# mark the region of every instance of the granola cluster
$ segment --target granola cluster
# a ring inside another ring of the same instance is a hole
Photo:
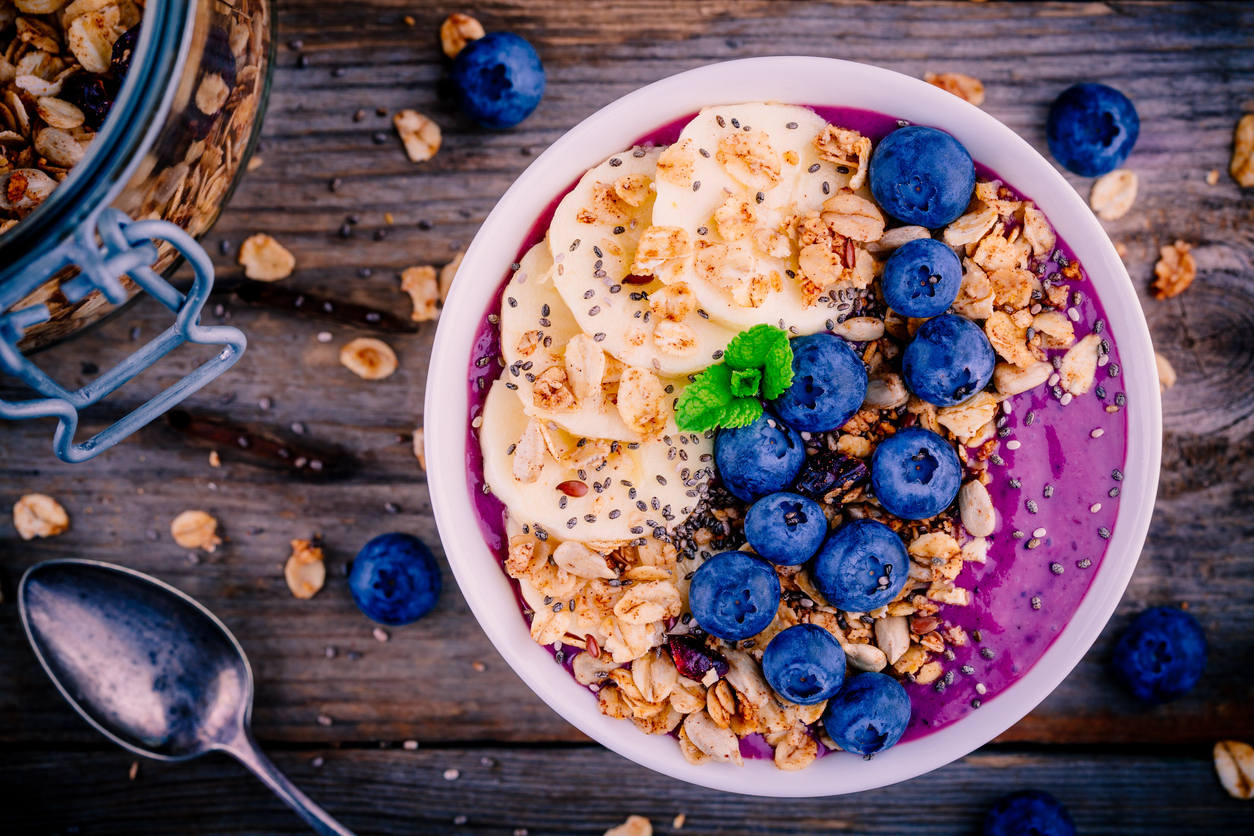
[[[1077,339],[1084,274],[1063,252],[1044,213],[1000,182],[980,180],[966,212],[937,235],[961,257],[964,275],[954,310],[981,326],[999,356],[991,386],[958,406],[938,408],[910,394],[900,373],[903,351],[922,321],[903,317],[886,308],[877,281],[887,257],[905,242],[933,235],[921,227],[888,228],[885,216],[862,185],[872,142],[857,132],[829,123],[813,139],[813,152],[851,175],[845,187],[823,190],[822,208],[787,212],[776,229],[759,223],[762,203],[725,189],[711,219],[722,241],[708,241],[679,227],[643,225],[627,278],[652,287],[635,318],[656,328],[709,317],[685,275],[724,289],[742,309],[774,303],[788,281],[801,288],[806,311],[854,344],[868,370],[869,383],[863,408],[837,431],[804,434],[808,464],[833,477],[812,493],[833,528],[857,518],[881,520],[902,538],[910,558],[907,583],[895,600],[872,612],[844,612],[826,601],[805,566],[775,566],[784,595],[772,623],[755,637],[726,642],[703,632],[688,608],[688,585],[701,562],[721,551],[750,549],[742,532],[747,506],[710,481],[711,465],[681,470],[690,503],[676,518],[660,505],[649,470],[627,481],[613,468],[654,442],[676,466],[710,444],[713,433],[676,440],[672,429],[674,390],[660,374],[618,361],[603,345],[604,333],[584,333],[543,282],[562,275],[562,258],[579,250],[579,238],[564,252],[553,246],[553,271],[527,277],[538,256],[530,252],[503,295],[501,380],[526,412],[515,417],[507,451],[514,481],[529,490],[504,496],[511,518],[505,571],[520,584],[533,639],[564,657],[572,648],[575,679],[595,691],[602,714],[631,721],[644,733],[674,735],[690,763],[741,763],[740,740],[758,734],[771,746],[779,769],[802,769],[835,744],[816,724],[826,705],[794,705],[769,688],[760,668],[761,654],[776,634],[799,623],[823,627],[841,643],[850,666],[941,688],[953,679],[953,650],[972,640],[947,608],[968,606],[972,592],[958,583],[967,564],[984,564],[996,517],[989,491],[1010,397],[1045,385],[1062,406],[1093,389],[1098,368],[1109,363],[1109,346],[1099,332]],[[870,462],[880,442],[912,425],[930,429],[953,444],[965,469],[964,484],[954,505],[933,519],[912,522],[888,514],[869,489]],[[782,162],[797,164],[772,148],[769,137],[746,129],[720,140],[713,155],[737,182],[767,190],[780,181]],[[633,175],[589,194],[579,224],[620,223],[616,235],[629,227],[651,181]],[[656,180],[699,184],[693,172],[706,163],[681,141],[656,157]],[[573,433],[576,423],[610,406],[638,441],[628,444]],[[571,516],[565,527],[538,522],[545,502],[564,510],[594,499],[598,513]],[[624,538],[592,538],[607,510],[637,523]],[[783,277],[756,269],[773,257],[792,266]],[[492,458],[489,438],[503,429],[484,426],[485,462]],[[610,257],[598,247],[594,269],[603,272]],[[674,475],[669,467],[654,472],[662,486]],[[509,487],[484,466],[493,489]],[[663,338],[658,357],[677,355]],[[530,306],[528,325],[514,324]],[[581,298],[596,302],[595,285]]]

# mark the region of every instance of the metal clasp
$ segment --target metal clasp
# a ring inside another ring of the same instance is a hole
[[[95,221],[87,220],[63,246],[33,266],[46,280],[68,265],[78,267],[79,275],[61,285],[61,292],[73,303],[97,289],[114,305],[121,305],[129,297],[119,278],[125,275],[176,314],[174,325],[82,389],[69,391],[52,380],[16,349],[26,329],[51,318],[48,308],[42,303],[0,315],[0,370],[24,381],[43,398],[20,402],[0,401],[0,418],[14,420],[54,416],[59,422],[53,439],[54,453],[64,462],[77,463],[93,458],[196,392],[238,361],[248,342],[242,332],[230,326],[202,326],[198,322],[214,281],[213,265],[201,246],[179,226],[160,220],[133,221],[118,209],[105,208]],[[216,356],[103,431],[80,444],[73,444],[81,410],[98,402],[184,343],[224,346]],[[158,255],[153,239],[166,241],[188,260],[196,276],[186,297],[151,268]]]

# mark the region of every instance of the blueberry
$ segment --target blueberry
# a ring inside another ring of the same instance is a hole
[[[984,822],[983,836],[1075,836],[1075,826],[1069,811],[1052,795],[1038,790],[1025,790],[1003,796],[989,811]]]
[[[1139,134],[1139,117],[1132,102],[1118,90],[1102,84],[1086,83],[1075,85],[1065,90],[1052,105],[1047,122],[1047,140],[1052,156],[1067,169],[1082,176],[1096,176],[1110,172],[1120,166],[1130,154]]]
[[[909,558],[901,539],[887,526],[877,521],[862,519],[844,524],[829,536],[815,557],[811,573],[821,593],[834,607],[849,612],[865,613],[886,605],[895,599],[906,583],[909,569]]]
[[[694,574],[689,591],[690,608],[698,625],[710,634],[727,641],[739,641],[755,635],[768,627],[774,619],[780,603],[781,589],[778,577],[770,564],[759,558],[745,552],[724,552],[708,558]]]
[[[969,399],[984,388],[992,377],[996,361],[995,352],[981,329],[971,321],[957,315],[945,314],[928,320],[919,327],[903,358],[903,375],[908,388],[921,399],[940,407],[955,406]]]
[[[798,433],[767,411],[763,415],[751,424],[740,428],[719,430],[715,442],[715,461],[723,484],[734,496],[746,502],[753,502],[763,496],[783,490],[791,484],[800,470],[805,459],[804,443]]]
[[[934,317],[948,309],[957,297],[962,280],[962,268],[959,259],[949,247],[937,240],[925,238],[911,241],[897,249],[889,258],[883,267],[882,288],[885,300],[892,310],[906,317],[925,318]]]
[[[1142,612],[1127,629],[1116,644],[1113,659],[1114,670],[1119,679],[1142,701],[1154,704],[1169,702],[1182,696],[1194,687],[1204,672],[1208,654],[1207,643],[1203,629],[1193,616],[1179,609],[1168,607],[1155,607]]]
[[[764,676],[772,688],[786,700],[801,705],[814,705],[830,698],[839,691],[844,681],[846,665],[844,650],[834,636],[824,628],[811,624],[797,624],[778,633],[765,648],[761,663]]]
[[[869,470],[863,461],[837,452],[821,449],[816,453],[807,457],[793,487],[796,492],[812,499],[830,502],[840,502],[846,493],[869,480]]]
[[[406,533],[389,533],[373,538],[361,550],[353,563],[349,577],[349,586],[353,599],[363,614],[377,622],[394,626],[408,624],[424,616],[436,605],[441,589],[441,574],[432,553],[420,539]]]
[[[864,755],[874,755],[894,745],[904,733],[911,715],[910,699],[903,686],[891,677],[880,673],[865,672],[851,678],[837,694],[831,698],[823,714],[824,725],[830,737],[844,750]]]
[[[897,129],[888,135],[875,150],[870,163],[869,177],[872,194],[886,212],[904,223],[935,229],[947,225],[964,213],[976,186],[974,164],[968,151],[952,136],[934,128],[910,126]]]
[[[827,519],[821,507],[813,500],[793,493],[781,492],[764,497],[752,505],[745,518],[744,529],[746,538],[758,555],[778,565],[797,566],[809,560],[822,544],[828,529]]]
[[[842,426],[859,410],[865,397],[867,386],[866,369],[858,353],[842,338],[825,332],[793,339],[791,343],[793,353],[792,368],[795,376],[788,389],[772,403],[779,416],[795,430],[808,432],[826,432]]]
[[[961,486],[962,466],[952,446],[937,433],[921,428],[914,427],[901,430],[878,445],[872,459],[871,484],[876,497],[886,510],[898,517],[911,520],[929,519],[944,511],[955,499]]]
[[[465,113],[481,125],[491,128],[509,128],[521,122],[533,112],[541,100],[545,87],[545,72],[539,57],[530,43],[514,33],[495,32],[469,43],[457,54],[452,72],[452,81]]]

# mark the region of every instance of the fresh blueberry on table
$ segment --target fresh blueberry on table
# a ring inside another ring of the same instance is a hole
[[[1139,117],[1132,102],[1120,91],[1102,84],[1086,83],[1075,85],[1064,91],[1052,105],[1047,122],[1047,141],[1053,157],[1067,169],[1082,176],[1098,176],[1118,168],[1130,154],[1139,134]]]
[[[781,598],[780,582],[772,566],[756,556],[742,552],[724,552],[711,557],[696,570],[689,589],[690,610],[698,625],[708,633],[726,641],[739,641],[755,635],[768,627],[775,618]]]
[[[793,482],[805,461],[805,450],[803,441],[797,432],[782,422],[768,410],[746,427],[719,430],[715,442],[715,459],[719,475],[725,487],[736,497],[746,502],[753,502],[763,496],[783,490]]]
[[[962,466],[952,446],[937,433],[918,427],[911,427],[899,431],[878,445],[872,459],[871,483],[876,497],[884,508],[896,516],[912,520],[930,519],[940,513],[954,501],[961,487]]]
[[[989,811],[984,822],[983,836],[1075,836],[1075,826],[1069,811],[1053,795],[1037,790],[1025,790],[1003,796]]]
[[[882,140],[874,152],[870,164],[869,177],[872,194],[885,211],[904,223],[935,229],[953,222],[966,210],[974,190],[975,174],[973,159],[963,145],[947,133],[930,127],[909,126],[895,130]]]
[[[930,238],[912,240],[897,249],[885,263],[882,276],[882,288],[885,300],[892,310],[904,316],[918,318],[935,317],[949,308],[957,298],[962,280],[962,268],[959,259],[950,248],[941,242]]]
[[[865,397],[867,385],[866,369],[858,353],[843,339],[832,334],[820,333],[793,339],[791,343],[793,354],[792,367],[794,374],[792,384],[772,404],[780,417],[794,429],[804,432],[826,432],[842,426],[859,410]]]
[[[828,532],[827,519],[820,505],[811,499],[793,493],[779,492],[762,498],[752,505],[745,518],[744,529],[746,538],[757,554],[775,564],[793,566],[802,564],[811,558],[822,544]]]
[[[909,569],[909,558],[901,539],[887,526],[877,520],[861,519],[844,524],[829,536],[814,559],[811,574],[821,593],[834,606],[847,612],[865,613],[886,605],[895,599],[906,583]]]
[[[837,639],[824,628],[811,624],[799,624],[779,632],[765,648],[762,659],[763,674],[772,688],[785,699],[800,705],[814,705],[830,698],[839,691],[844,681],[846,665],[845,654]]]
[[[349,586],[353,599],[364,615],[377,622],[393,626],[409,624],[421,618],[433,609],[439,597],[442,582],[438,566],[430,550],[420,539],[405,533],[389,533],[373,538],[361,549],[353,563],[349,577]]]
[[[992,377],[996,361],[995,352],[982,330],[974,323],[964,317],[944,313],[922,324],[904,353],[903,374],[908,389],[922,399],[939,407],[955,406],[969,399],[984,388]]]
[[[894,745],[904,733],[911,715],[911,706],[909,697],[903,686],[890,676],[873,672],[865,672],[851,678],[836,695],[831,698],[823,714],[824,726],[830,737],[844,750],[864,755],[874,755]]]
[[[545,71],[537,53],[528,41],[514,33],[496,32],[470,42],[457,54],[452,71],[452,80],[463,110],[476,122],[488,128],[508,128],[518,124],[533,112],[541,100],[545,87]]]
[[[1182,696],[1194,687],[1204,672],[1208,655],[1207,641],[1202,627],[1192,615],[1179,609],[1170,607],[1155,607],[1142,612],[1131,624],[1120,638],[1114,650],[1113,663],[1115,673],[1139,700],[1153,704],[1169,702]]]

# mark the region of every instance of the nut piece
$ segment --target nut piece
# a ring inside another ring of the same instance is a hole
[[[295,258],[290,252],[269,235],[263,234],[254,234],[241,245],[237,262],[244,267],[246,277],[256,280],[270,282],[279,280],[290,276],[295,266]]]
[[[994,532],[995,516],[991,498],[985,486],[978,480],[972,480],[963,485],[959,493],[958,500],[962,523],[967,532],[974,537],[988,537]]]
[[[1229,171],[1234,180],[1243,187],[1254,187],[1254,113],[1247,113],[1239,121],[1236,128],[1234,140],[1234,148]]]
[[[485,29],[478,20],[466,14],[454,13],[444,20],[440,28],[440,37],[443,50],[448,58],[453,59],[471,41],[485,37]]]
[[[23,495],[15,505],[13,511],[14,525],[23,540],[55,536],[67,530],[69,526],[68,512],[51,496],[36,493]]]
[[[317,540],[302,540],[296,539],[290,541],[292,552],[284,566],[284,575],[288,586],[293,595],[299,599],[306,600],[312,598],[324,585],[326,574],[323,552]]]
[[[425,448],[425,428],[419,427],[413,431],[412,445],[414,454],[424,472],[426,471]]]
[[[0,174],[0,209],[14,212],[20,217],[24,217],[40,205],[57,186],[56,181],[40,170],[32,169],[17,169],[6,174]]]
[[[414,309],[410,316],[413,321],[433,321],[438,315],[437,302],[441,294],[436,269],[430,265],[405,268],[401,275],[401,290],[410,295]]]
[[[641,816],[631,815],[624,823],[605,832],[604,836],[652,836],[653,829],[649,819]]]
[[[887,655],[875,645],[867,644],[846,644],[844,648],[847,659],[852,667],[862,671],[877,672],[882,671],[888,664]]]
[[[1215,743],[1213,751],[1214,763],[1217,774],[1226,791],[1234,798],[1248,800],[1254,798],[1254,747],[1239,741],[1228,740]]]
[[[1191,246],[1182,240],[1177,240],[1174,244],[1162,247],[1160,251],[1160,258],[1154,269],[1157,278],[1152,285],[1157,299],[1172,298],[1184,292],[1195,280],[1197,273],[1196,261],[1191,253]]]
[[[1040,361],[1030,365],[1025,369],[1021,369],[1011,363],[998,363],[995,368],[993,378],[994,385],[999,393],[1004,396],[1013,396],[1033,389],[1047,381],[1054,369],[1049,362]]]
[[[172,521],[170,529],[172,537],[181,548],[201,549],[212,554],[222,542],[216,533],[218,521],[206,512],[197,510],[183,512]]]
[[[960,73],[946,73],[938,74],[926,71],[922,79],[928,83],[938,87],[976,106],[980,106],[985,101],[985,91],[983,83],[976,78]]]
[[[886,656],[888,664],[895,664],[905,652],[909,646],[909,629],[906,618],[902,616],[889,616],[877,620],[874,626],[876,643]]]
[[[1137,196],[1138,178],[1134,171],[1126,169],[1116,169],[1094,180],[1090,196],[1090,206],[1101,220],[1116,220],[1122,217],[1130,210]]]
[[[439,296],[442,303],[446,301],[453,282],[459,269],[465,254],[465,250],[459,250],[451,261],[442,267],[439,272]]]
[[[1157,373],[1160,384],[1160,391],[1163,391],[1174,386],[1177,380],[1177,373],[1166,357],[1155,351],[1155,356]]]
[[[431,159],[441,147],[442,135],[439,126],[431,119],[413,110],[405,109],[396,114],[393,119],[394,125],[403,142],[407,154],[411,162],[424,162]]]
[[[386,343],[374,338],[357,338],[343,346],[340,352],[340,362],[351,371],[366,380],[378,380],[386,378],[395,372],[398,365],[396,354]]]

